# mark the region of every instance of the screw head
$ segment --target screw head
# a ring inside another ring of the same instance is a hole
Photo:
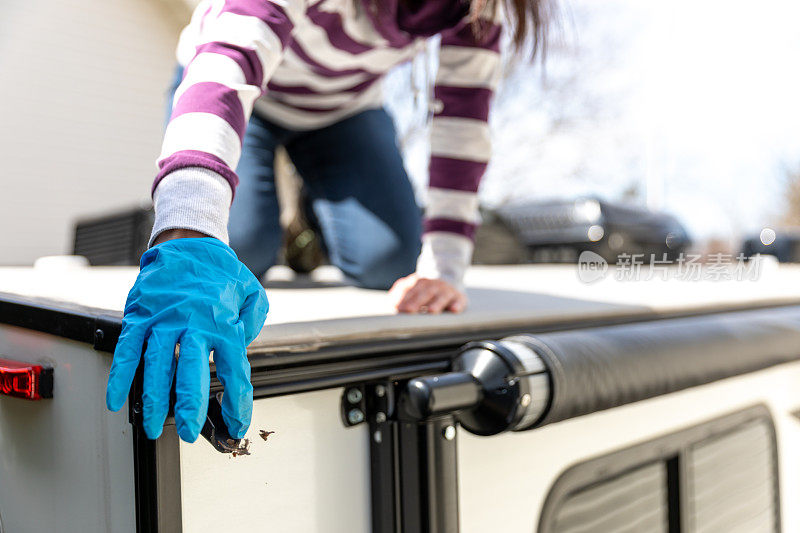
[[[373,438],[376,443],[380,444],[382,441],[382,435],[381,431],[375,431],[373,435]]]
[[[375,394],[379,397],[384,397],[386,392],[385,386],[381,385],[377,385],[375,388]]]
[[[386,421],[386,414],[382,412],[378,412],[375,417],[376,422],[378,423],[382,423]]]
[[[445,427],[443,431],[443,435],[446,440],[450,441],[454,439],[456,435],[456,429],[454,426],[450,425],[446,427]]]
[[[363,396],[359,388],[352,388],[347,391],[346,397],[349,403],[359,403]]]
[[[364,421],[364,413],[359,409],[351,409],[347,414],[348,421],[351,425],[355,425],[360,423]]]
[[[524,394],[520,399],[520,404],[522,407],[526,407],[530,405],[531,401],[531,397],[530,394]]]

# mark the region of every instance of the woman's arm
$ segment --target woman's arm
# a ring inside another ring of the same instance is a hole
[[[476,38],[470,25],[466,25],[451,33],[443,33],[440,55],[440,62],[434,93],[435,114],[432,120],[430,178],[423,241],[423,249],[418,266],[418,274],[428,277],[443,279],[457,286],[461,286],[464,274],[471,260],[474,234],[478,223],[478,203],[477,190],[490,157],[491,149],[488,119],[491,98],[498,79],[500,61],[499,48],[501,26],[491,21],[485,21],[482,35]]]
[[[159,170],[153,185],[155,222],[150,241],[169,239],[171,233],[159,238],[162,233],[172,229],[192,230],[227,242],[228,212],[238,180],[235,171],[241,152],[242,139],[255,101],[263,92],[270,77],[280,62],[283,50],[290,42],[295,20],[304,13],[303,0],[226,0],[222,2],[202,2],[195,12],[192,23],[183,33],[181,46],[194,51],[185,67],[183,80],[175,92],[171,117],[166,130],[158,164]]]
[[[488,121],[490,102],[499,77],[500,65],[499,45],[502,28],[496,15],[490,20],[482,20],[482,32],[476,36],[471,25],[463,24],[442,35],[439,66],[434,93],[434,115],[432,120],[430,178],[422,249],[415,274],[398,282],[395,287],[398,310],[402,312],[439,312],[445,310],[459,312],[467,305],[463,291],[463,277],[471,261],[474,235],[479,219],[477,190],[490,157],[491,148]]]
[[[269,304],[260,283],[226,244],[228,211],[238,179],[234,171],[239,159],[243,134],[254,103],[280,60],[282,49],[288,44],[293,27],[289,10],[298,8],[300,0],[229,0],[202,3],[181,40],[189,49],[188,58],[183,54],[186,75],[175,93],[172,116],[165,133],[158,173],[153,188],[156,217],[150,244],[156,244],[141,257],[140,272],[127,298],[122,328],[109,375],[106,398],[108,408],[117,412],[127,400],[136,370],[143,359],[143,425],[148,438],[158,438],[169,410],[171,382],[175,383],[174,413],[179,437],[189,443],[197,439],[205,419],[209,397],[209,356],[212,351],[218,377],[223,384],[222,415],[232,437],[242,438],[250,425],[252,409],[252,386],[246,348],[263,327]]]

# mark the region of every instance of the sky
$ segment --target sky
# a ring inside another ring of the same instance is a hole
[[[535,199],[597,194],[612,200],[624,198],[678,215],[696,239],[720,238],[734,240],[779,220],[783,207],[786,168],[800,168],[800,3],[776,0],[758,2],[703,0],[640,1],[634,0],[575,0],[559,3],[562,22],[550,47],[545,67],[525,63],[507,66],[505,79],[496,96],[492,116],[494,156],[481,188],[482,202],[489,206]],[[399,118],[401,134],[421,117],[404,87],[413,68],[418,87],[426,69],[421,61],[396,73],[388,82],[387,93]],[[427,157],[424,128],[410,128],[416,135],[404,135],[409,169],[423,196]],[[431,54],[429,69],[435,68],[435,54]]]

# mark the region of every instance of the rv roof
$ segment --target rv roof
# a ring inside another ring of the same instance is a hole
[[[548,325],[654,315],[732,310],[760,306],[800,303],[800,267],[764,263],[756,281],[692,281],[673,278],[665,281],[658,274],[652,279],[637,281],[619,280],[612,267],[601,280],[590,283],[579,281],[575,266],[475,266],[466,277],[471,306],[462,315],[395,315],[386,292],[365,290],[330,282],[301,282],[286,279],[285,273],[272,277],[267,289],[271,305],[267,324],[251,348],[257,350],[291,346],[312,347],[341,342],[405,338],[422,335],[513,328],[519,326]],[[126,267],[82,267],[60,268],[43,266],[32,268],[0,268],[0,292],[13,294],[26,300],[67,307],[82,306],[88,311],[106,310],[121,316],[127,291],[135,279],[137,269]]]

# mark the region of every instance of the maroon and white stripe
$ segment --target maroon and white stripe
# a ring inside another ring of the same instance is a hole
[[[487,166],[487,162],[479,162],[453,158],[449,157],[433,156],[430,159],[430,186],[435,187],[454,190],[470,191],[473,192],[477,191],[482,177],[485,172]]]

